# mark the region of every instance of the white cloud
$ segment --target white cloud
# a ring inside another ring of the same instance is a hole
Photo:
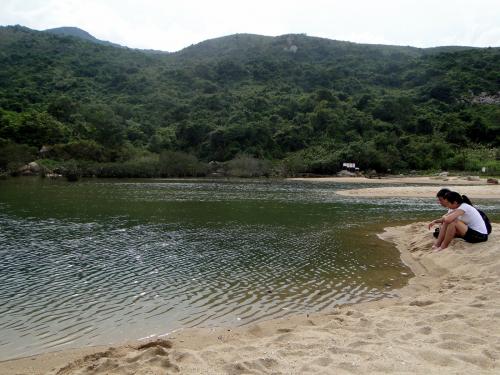
[[[500,27],[496,27],[485,31],[476,36],[476,39],[474,43],[475,44],[482,46],[487,46],[491,47],[498,46],[500,45]]]
[[[289,33],[306,33],[310,35],[357,42],[408,45],[423,47],[452,44],[456,45],[499,46],[500,4],[498,0],[455,1],[415,0],[358,0],[344,1],[336,0],[282,1],[262,0],[244,1],[214,0],[210,1],[188,0],[179,1],[141,0],[1,0],[0,5],[0,25],[20,24],[36,29],[43,29],[62,26],[75,26],[86,30],[98,38],[137,48],[151,48],[173,51],[207,39],[237,33],[252,33],[266,35],[279,35]]]

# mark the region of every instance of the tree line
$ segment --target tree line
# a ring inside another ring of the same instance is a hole
[[[485,165],[490,173],[499,173],[500,100],[495,99],[500,89],[500,48],[459,48],[421,49],[406,47],[362,45],[297,35],[272,38],[249,35],[236,35],[204,42],[173,54],[157,54],[97,44],[71,37],[57,36],[16,26],[0,28],[0,169],[13,171],[27,161],[42,159],[48,169],[68,165],[84,174],[106,176],[206,175],[214,172],[210,162],[232,167],[236,170],[257,165],[261,174],[295,175],[304,173],[329,174],[337,172],[344,161],[356,162],[363,170],[402,172],[412,170],[478,170]],[[492,96],[492,100],[485,103],[474,101],[480,95]],[[187,167],[174,173],[176,163]]]

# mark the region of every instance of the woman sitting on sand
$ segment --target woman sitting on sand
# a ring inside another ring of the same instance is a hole
[[[437,239],[433,247],[434,250],[439,251],[445,249],[454,237],[463,238],[466,242],[475,243],[487,241],[488,237],[487,229],[484,221],[477,209],[473,207],[470,201],[467,197],[463,196],[456,192],[447,192],[444,197],[444,204],[451,210],[442,217],[442,225]]]
[[[447,208],[446,202],[445,202],[444,198],[447,193],[451,192],[452,191],[446,188],[442,188],[437,192],[436,196],[439,204],[443,207]],[[443,222],[443,218],[433,220],[428,226],[429,231],[434,225],[439,224],[439,226],[435,231],[433,235],[437,239]],[[449,208],[447,213],[451,213],[453,211]]]

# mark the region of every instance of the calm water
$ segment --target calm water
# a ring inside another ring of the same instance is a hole
[[[181,327],[233,326],[293,314],[323,311],[340,304],[360,302],[395,295],[393,289],[404,285],[409,274],[394,248],[375,236],[385,226],[429,219],[441,212],[432,199],[381,199],[375,200],[342,198],[333,191],[353,187],[345,184],[250,180],[231,181],[147,180],[86,180],[76,183],[26,178],[0,180],[0,359],[88,345],[119,343],[128,339],[161,336]],[[498,218],[500,211],[500,202],[482,202],[491,217]]]

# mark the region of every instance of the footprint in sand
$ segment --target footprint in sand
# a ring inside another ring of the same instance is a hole
[[[409,333],[405,333],[407,334],[404,334],[400,336],[401,340],[405,341],[409,341],[409,340],[413,339],[414,335],[415,334]]]
[[[462,352],[471,348],[471,345],[463,342],[464,341],[447,341],[438,344],[437,347],[448,350],[453,351]]]
[[[450,367],[457,364],[457,361],[452,358],[448,353],[443,353],[443,354],[436,351],[432,351],[424,350],[426,351],[422,351],[418,352],[418,355],[424,360],[431,363],[439,366],[443,366]]]
[[[417,329],[417,333],[425,335],[428,335],[432,333],[432,328],[429,326],[425,326],[423,327],[418,330]]]
[[[163,340],[158,340],[135,347],[127,347],[119,349],[113,349],[87,356],[80,360],[78,360],[59,370],[56,375],[99,374],[156,374],[168,372],[172,372],[176,373],[180,371],[178,366],[170,361],[168,349],[172,348],[171,342]]]
[[[417,300],[409,303],[410,306],[415,306],[422,307],[431,305],[435,303],[435,301],[427,300]]]

